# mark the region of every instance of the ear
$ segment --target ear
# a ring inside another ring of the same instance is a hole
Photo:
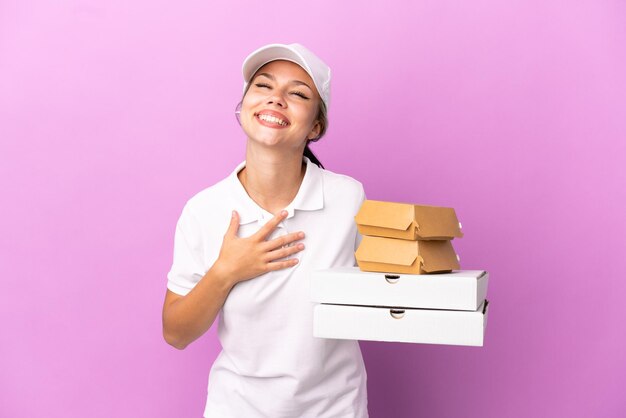
[[[319,135],[321,131],[321,122],[320,124],[319,120],[316,120],[313,127],[311,131],[307,137],[307,139],[311,140],[317,138]]]

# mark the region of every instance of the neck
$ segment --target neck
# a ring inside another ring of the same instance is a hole
[[[257,153],[248,148],[246,152],[246,165],[237,175],[248,195],[262,208],[273,214],[283,209],[291,203],[297,194],[306,171],[306,163],[302,157],[302,153],[291,153],[287,155],[278,153]]]

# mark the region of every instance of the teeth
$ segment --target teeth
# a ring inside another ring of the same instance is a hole
[[[260,114],[262,115],[258,115],[259,119],[270,122],[278,124],[282,126],[286,126],[287,124],[286,122],[280,119],[270,115],[264,114]]]

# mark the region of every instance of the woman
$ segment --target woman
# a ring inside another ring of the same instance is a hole
[[[362,184],[351,177],[323,169],[308,147],[309,142],[318,140],[327,128],[326,110],[330,99],[330,70],[323,61],[300,44],[270,44],[256,50],[243,63],[244,96],[237,108],[238,119],[247,137],[246,158],[228,177],[196,194],[185,204],[176,228],[173,265],[168,275],[167,292],[163,309],[163,330],[165,341],[181,350],[206,332],[219,314],[218,335],[223,348],[210,371],[204,417],[236,418],[267,417],[367,417],[366,373],[357,341],[315,338],[313,334],[313,306],[309,296],[309,275],[312,270],[355,265],[354,252],[360,241],[353,219],[365,197]]]

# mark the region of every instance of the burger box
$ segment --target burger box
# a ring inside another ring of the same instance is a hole
[[[458,257],[453,248],[450,240],[410,240],[363,235],[355,254],[358,266],[363,271],[393,273],[418,274],[441,272],[447,272],[460,269]]]
[[[453,208],[371,200],[365,200],[354,218],[356,222],[358,230],[361,235],[377,236],[410,240],[449,240],[462,237],[461,226]]]
[[[314,306],[313,336],[324,338],[419,343],[476,346],[482,346],[487,320],[489,301],[485,300],[476,311],[461,311],[406,308],[393,308],[377,306],[361,306],[326,304],[319,304]]]
[[[336,267],[327,269],[313,270],[310,277],[310,296],[312,301],[318,303],[396,307],[409,307],[413,308],[476,311],[486,298],[489,275],[487,271],[479,270],[457,270],[449,273],[420,275],[371,272],[364,272],[354,265],[349,267]]]

